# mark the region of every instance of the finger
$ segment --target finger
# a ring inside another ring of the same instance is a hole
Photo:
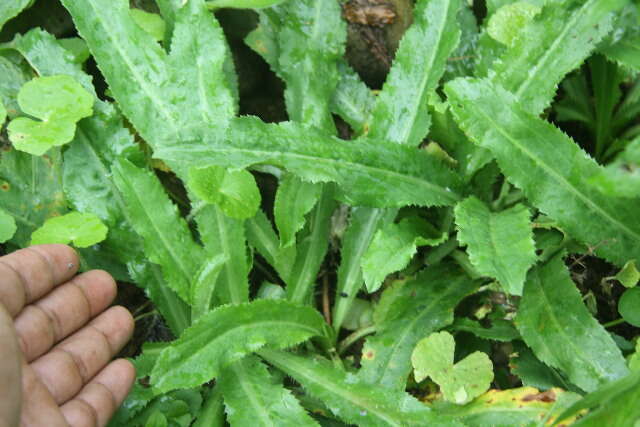
[[[2,420],[10,426],[17,426],[19,423],[21,400],[15,396],[21,396],[21,365],[20,350],[17,338],[13,329],[13,320],[1,304],[0,306],[0,411],[0,425]]]
[[[48,390],[40,381],[36,374],[25,361],[22,370],[22,405],[19,425],[22,427],[38,427],[42,426],[53,427],[68,427],[68,424],[61,413],[59,406],[54,400]]]
[[[98,372],[103,368],[131,337],[134,323],[131,314],[123,307],[117,306],[111,308],[99,316],[81,330],[54,347],[51,351],[33,362],[31,366],[51,393],[57,403],[62,404],[77,394],[84,385]]]
[[[54,345],[82,327],[92,318],[106,309],[115,297],[117,290],[116,282],[107,272],[95,270],[77,276],[65,284],[55,289],[43,298],[32,304],[26,306],[15,320],[15,326],[25,358],[29,363],[46,352]]]
[[[135,370],[131,362],[124,359],[120,359],[111,363],[106,367],[70,401],[61,406],[61,412],[71,427],[82,427],[105,426],[113,414],[125,399],[135,379]]]
[[[65,245],[41,245],[19,250],[9,255],[0,258],[0,276],[2,280],[2,286],[0,286],[0,301],[7,309],[12,317],[18,314],[26,304],[33,302],[49,292],[54,287],[69,280],[77,271],[79,261],[77,255],[73,249]]]

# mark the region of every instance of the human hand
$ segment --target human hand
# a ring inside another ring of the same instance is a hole
[[[79,261],[73,249],[63,245],[43,245],[24,249],[0,258],[0,426],[72,426],[77,427],[104,426],[126,396],[135,378],[135,369],[129,361],[122,359],[108,363],[131,337],[134,323],[131,314],[123,307],[108,307],[115,297],[117,290],[113,277],[102,271],[91,271],[75,276]]]

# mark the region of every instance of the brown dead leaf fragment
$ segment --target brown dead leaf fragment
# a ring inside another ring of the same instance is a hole
[[[396,13],[392,4],[378,1],[356,0],[351,0],[343,5],[343,17],[350,23],[370,26],[381,27],[392,24],[396,17]]]
[[[556,393],[552,390],[548,390],[543,392],[532,394],[527,395],[522,398],[522,401],[526,402],[535,401],[539,401],[548,403],[556,401]]]

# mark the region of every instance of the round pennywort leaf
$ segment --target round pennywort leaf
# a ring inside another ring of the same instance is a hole
[[[78,248],[83,248],[91,246],[100,242],[106,238],[108,230],[107,226],[102,223],[98,217],[92,214],[76,212],[73,212],[66,215],[48,219],[43,226],[36,230],[32,235],[32,244],[51,244],[56,243],[67,244],[71,243]]]
[[[618,311],[625,321],[633,326],[640,327],[640,287],[634,287],[625,291],[618,302]]]

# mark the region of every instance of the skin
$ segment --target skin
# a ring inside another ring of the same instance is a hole
[[[74,250],[63,245],[40,245],[21,250],[0,258],[0,427],[26,426],[75,427],[105,426],[127,395],[135,379],[135,369],[129,361],[122,359],[110,361],[132,336],[134,324],[131,314],[121,306],[108,307],[115,297],[117,288],[114,280],[107,272],[94,270],[76,276],[79,260]]]

